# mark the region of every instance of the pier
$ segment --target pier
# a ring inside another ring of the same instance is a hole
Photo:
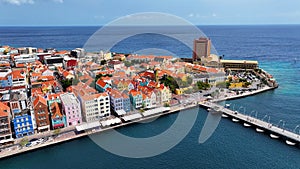
[[[300,145],[300,133],[295,133],[279,127],[280,126],[275,126],[271,123],[266,122],[262,120],[234,111],[224,107],[221,105],[211,102],[205,101],[207,102],[199,102],[199,105],[203,107],[211,109],[210,113],[217,113],[221,115],[225,118],[231,118],[232,121],[237,123],[241,123],[246,127],[250,127],[255,128],[255,130],[259,133],[266,133],[273,139],[280,139],[284,140],[287,145],[289,145],[293,146],[297,144]]]

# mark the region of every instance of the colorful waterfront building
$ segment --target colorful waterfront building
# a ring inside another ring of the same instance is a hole
[[[67,126],[74,126],[82,123],[81,106],[79,101],[74,94],[75,93],[67,93],[60,95],[60,97],[62,104],[62,113],[66,115],[66,118]]]
[[[172,94],[169,88],[165,86],[162,84],[161,83],[157,90],[155,90],[153,91],[157,93],[155,93],[157,97],[157,102],[158,104],[162,104],[169,103],[171,99],[172,95]]]
[[[5,104],[1,102],[0,103],[0,144],[6,143],[12,141],[13,141],[11,128],[10,119],[10,108]]]
[[[33,135],[34,134],[34,130],[31,116],[25,113],[24,114],[20,114],[16,115],[15,116],[13,120],[13,125],[14,123],[13,129],[14,127],[14,133],[16,138],[21,138],[25,136]]]
[[[123,100],[122,93],[119,91],[115,89],[111,89],[110,92],[110,97],[111,109],[115,112],[122,110],[123,110]]]
[[[151,100],[149,96],[145,94],[142,94],[143,101],[142,102],[143,108],[151,108]]]
[[[62,113],[61,109],[61,105],[60,94],[62,93],[51,93],[53,94],[49,94],[45,97],[47,97],[47,102],[49,109],[51,124],[51,128],[53,129],[62,128],[67,126],[66,123],[66,118],[65,114]]]
[[[142,93],[139,91],[135,90],[131,90],[129,93],[130,100],[132,104],[133,108],[137,109],[142,107],[143,102]]]
[[[123,103],[123,110],[126,112],[130,112],[131,110],[131,106],[130,99],[128,95],[124,93],[122,93]]]
[[[62,114],[59,103],[57,102],[53,102],[50,106],[50,115],[51,119],[52,129],[56,129],[65,127],[66,125],[66,118],[64,114]]]
[[[35,116],[37,128],[37,131],[40,132],[49,131],[50,129],[50,125],[49,114],[48,107],[46,99],[40,96],[37,96],[33,102],[33,108]]]
[[[104,117],[107,117],[111,115],[110,108],[110,99],[108,93],[104,92],[105,93],[101,93],[90,95],[78,96],[78,98],[82,106],[82,110],[83,120],[86,122],[90,122],[97,121]]]

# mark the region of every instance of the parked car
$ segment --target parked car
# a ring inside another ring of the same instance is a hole
[[[29,142],[24,146],[29,147],[33,146],[32,145],[32,144],[33,143]]]

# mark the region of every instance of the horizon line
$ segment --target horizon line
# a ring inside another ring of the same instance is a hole
[[[300,23],[292,23],[288,24],[284,23],[276,23],[272,24],[196,24],[193,26],[282,26],[295,26],[300,25]],[[106,25],[104,25],[0,25],[0,27],[102,27]],[[137,26],[135,27],[142,26],[188,26],[186,25],[113,25],[116,26]]]

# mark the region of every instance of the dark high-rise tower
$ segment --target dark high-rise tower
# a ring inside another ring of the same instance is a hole
[[[211,40],[209,38],[201,37],[198,39],[194,40],[193,58],[194,61],[200,61],[201,59],[201,57],[208,57],[210,54],[211,44]]]

